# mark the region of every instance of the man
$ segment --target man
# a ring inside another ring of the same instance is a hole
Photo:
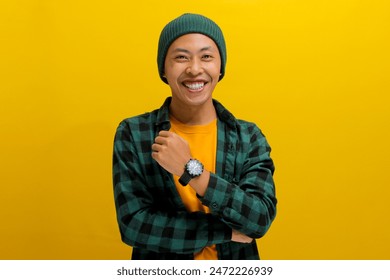
[[[270,148],[264,136],[255,124],[238,120],[218,102],[212,98],[213,91],[218,82],[225,76],[226,48],[222,31],[214,22],[203,16],[195,14],[184,14],[167,24],[160,35],[157,60],[160,78],[170,86],[172,97],[168,97],[160,109],[122,121],[117,130],[114,143],[113,168],[114,191],[118,222],[123,242],[133,247],[132,259],[260,259],[255,239],[263,236],[270,226],[276,214],[276,201],[273,178],[274,166],[270,156]]]

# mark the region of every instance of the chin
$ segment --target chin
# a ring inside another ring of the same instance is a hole
[[[212,94],[204,93],[200,95],[186,95],[186,100],[193,105],[202,105],[206,103],[211,101],[212,99],[211,95]]]

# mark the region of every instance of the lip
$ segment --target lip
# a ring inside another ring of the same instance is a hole
[[[203,90],[208,83],[208,81],[203,79],[185,79],[187,80],[183,80],[181,84],[189,91],[192,92],[199,92]],[[190,85],[192,86],[189,86]]]

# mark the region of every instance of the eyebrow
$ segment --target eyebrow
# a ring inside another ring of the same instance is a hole
[[[190,53],[190,51],[186,49],[181,48],[177,48],[172,51],[174,52],[179,52]],[[200,52],[206,51],[212,49],[212,47],[210,46],[205,46],[207,47],[202,47],[204,48],[200,49],[199,53]]]

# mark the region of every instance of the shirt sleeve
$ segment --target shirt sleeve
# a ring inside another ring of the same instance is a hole
[[[248,151],[243,151],[244,157],[240,174],[233,179],[229,181],[215,174],[211,174],[208,186],[204,197],[200,197],[203,204],[209,207],[212,213],[219,216],[228,226],[252,238],[260,238],[266,233],[275,217],[277,200],[275,194],[275,189],[273,177],[274,169],[274,165],[270,155],[271,149],[264,136],[259,129],[255,127],[252,134],[247,137],[249,139]]]
[[[174,207],[164,207],[159,201],[162,197],[157,197],[151,192],[146,179],[144,163],[138,145],[135,141],[128,124],[122,122],[119,126],[115,135],[113,157],[113,177],[115,204],[120,232],[123,242],[131,246],[162,253],[171,253],[184,254],[197,252],[206,246],[231,241],[231,229],[214,214],[199,212],[190,213],[184,210],[174,210]],[[161,182],[154,181],[158,184],[165,184],[162,177]]]

